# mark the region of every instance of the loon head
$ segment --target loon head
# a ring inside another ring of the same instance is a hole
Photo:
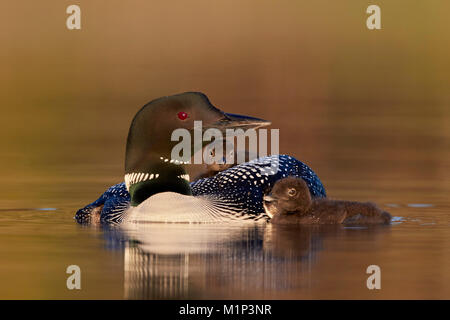
[[[181,161],[171,158],[172,148],[180,142],[172,140],[172,133],[177,129],[186,129],[191,133],[190,138],[191,150],[195,152],[194,147],[194,121],[202,121],[202,129],[216,128],[223,132],[230,128],[240,128],[244,129],[257,128],[271,123],[261,119],[247,116],[225,113],[212,105],[206,95],[196,92],[188,92],[171,96],[164,97],[151,101],[139,110],[132,121],[128,134],[125,161],[125,181],[131,197],[131,205],[136,206],[155,193],[170,191],[190,195],[191,191],[188,176],[185,170],[185,166],[190,161]]]

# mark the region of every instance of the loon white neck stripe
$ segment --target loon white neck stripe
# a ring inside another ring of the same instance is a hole
[[[190,178],[189,174],[182,174],[184,175],[179,175],[178,178],[181,178],[187,181],[188,182],[190,182]]]
[[[129,191],[130,186],[137,183],[149,180],[156,179],[159,177],[159,174],[147,173],[127,173],[124,178],[127,190]],[[190,176],[187,174],[183,174],[176,177],[183,179],[188,181],[186,182],[190,182]]]
[[[127,190],[129,191],[130,186],[133,184],[144,181],[155,179],[159,177],[159,174],[139,173],[127,173],[124,178]]]

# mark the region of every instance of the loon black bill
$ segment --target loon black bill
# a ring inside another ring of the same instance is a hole
[[[216,127],[220,129],[235,128],[250,129],[254,129],[270,125],[272,123],[266,120],[249,116],[229,113],[224,113],[224,117],[215,123],[211,124],[211,127]]]

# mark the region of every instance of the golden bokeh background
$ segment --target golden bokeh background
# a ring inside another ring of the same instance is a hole
[[[37,1],[7,0],[0,5],[0,174],[2,178],[0,204],[1,208],[26,208],[47,207],[64,208],[64,218],[70,218],[75,209],[91,201],[108,186],[122,180],[126,134],[130,121],[140,107],[154,98],[186,91],[203,91],[214,104],[226,112],[243,113],[271,120],[274,128],[280,128],[280,150],[308,163],[319,174],[332,197],[389,202],[430,202],[447,208],[437,219],[447,219],[450,170],[450,2],[443,0],[417,1],[400,0],[352,1],[185,0],[163,1],[129,0]],[[24,292],[18,289],[38,280],[47,260],[59,257],[42,257],[37,245],[33,250],[37,267],[10,285],[17,291],[1,291],[1,297],[16,297]],[[0,249],[16,257],[3,265],[2,277],[8,278],[19,262],[25,264],[30,261],[8,247],[6,241],[12,237],[4,235]],[[66,7],[78,3],[82,13],[82,30],[66,29]],[[381,30],[368,30],[366,9],[372,3],[381,7]],[[442,242],[438,276],[444,277],[449,265],[448,243]],[[54,297],[35,286],[27,292],[27,297]],[[431,258],[425,252],[423,257],[416,257],[419,271]],[[449,294],[448,287],[434,288],[428,294]],[[48,240],[64,261],[63,244],[55,244]],[[403,294],[419,297],[421,293],[410,290]],[[108,298],[115,290],[101,289]],[[52,288],[53,279],[41,280]],[[9,232],[20,232],[19,224]],[[449,239],[447,230],[441,239]]]

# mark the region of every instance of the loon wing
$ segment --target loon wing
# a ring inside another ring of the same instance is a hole
[[[119,183],[109,188],[96,200],[90,204],[78,210],[75,215],[75,220],[81,224],[85,224],[98,222],[105,223],[120,223],[123,217],[123,213],[129,208],[130,200],[130,196],[126,188],[125,183]]]

